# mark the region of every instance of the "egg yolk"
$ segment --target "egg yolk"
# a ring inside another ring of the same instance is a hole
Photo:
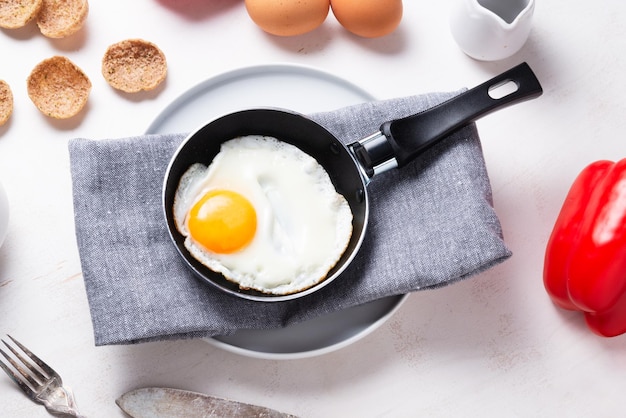
[[[194,240],[207,249],[215,253],[225,254],[234,252],[243,248],[251,241],[255,234],[257,223],[256,213],[251,203],[241,194],[227,190],[212,190],[205,194],[191,209],[188,216],[188,226],[190,235]]]

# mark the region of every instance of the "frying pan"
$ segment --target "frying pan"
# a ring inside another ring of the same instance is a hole
[[[531,69],[525,62],[482,84],[430,109],[405,118],[389,121],[382,124],[379,131],[363,139],[347,145],[342,144],[333,134],[306,116],[285,109],[265,108],[238,111],[218,118],[204,125],[186,137],[174,154],[166,170],[163,188],[163,206],[169,233],[176,248],[185,262],[198,278],[229,294],[249,300],[269,302],[290,300],[312,293],[336,279],[347,267],[358,252],[366,232],[369,210],[367,185],[374,176],[389,169],[405,165],[450,133],[487,114],[513,104],[540,96],[542,92],[542,87]],[[210,164],[223,142],[244,135],[258,135],[271,136],[294,145],[315,158],[328,173],[337,191],[345,197],[353,213],[353,232],[347,248],[338,262],[329,272],[324,280],[312,287],[297,293],[286,295],[272,295],[253,290],[243,289],[220,274],[209,269],[194,258],[184,246],[184,237],[176,229],[173,216],[174,196],[183,173],[194,163]],[[505,84],[513,87],[513,91],[493,97]]]

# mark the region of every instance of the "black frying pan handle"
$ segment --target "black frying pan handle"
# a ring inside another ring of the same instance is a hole
[[[399,168],[414,159],[426,149],[448,134],[465,125],[478,119],[487,114],[513,104],[540,96],[543,91],[537,78],[527,63],[522,63],[482,84],[438,105],[423,112],[404,118],[384,123],[381,127],[381,131],[385,136],[390,144]],[[489,92],[509,82],[513,82],[518,87],[515,91],[499,98],[492,98]]]

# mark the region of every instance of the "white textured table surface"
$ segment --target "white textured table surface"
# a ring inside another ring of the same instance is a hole
[[[623,415],[623,392],[626,387],[626,336],[603,340],[587,330],[580,316],[555,310],[542,287],[543,250],[558,211],[574,176],[592,160],[626,158],[625,123],[626,3],[616,0],[582,2],[538,0],[531,37],[523,49],[510,59],[493,63],[476,62],[463,54],[452,40],[447,22],[452,0],[433,2],[406,1],[402,26],[391,36],[374,40],[358,39],[344,31],[330,15],[323,27],[305,36],[284,39],[265,35],[248,18],[243,1],[229,0],[92,1],[85,29],[69,39],[52,40],[42,37],[33,24],[22,30],[0,30],[0,78],[12,85],[16,108],[10,123],[0,128],[0,178],[9,196],[11,214],[9,234],[0,251],[0,333],[14,335],[57,369],[74,389],[83,413],[91,417],[122,417],[113,400],[127,390],[146,385],[174,386],[268,406],[307,417],[359,416],[364,417],[454,416],[613,417]],[[470,280],[444,289],[411,295],[397,313],[379,329],[348,347],[322,356],[296,360],[265,360],[236,355],[198,340],[95,348],[74,233],[67,142],[71,137],[122,137],[141,133],[167,104],[196,83],[222,72],[251,65],[285,63],[309,65],[348,79],[380,98],[471,87],[524,60],[530,64],[545,87],[542,98],[490,115],[478,123],[493,187],[495,205],[514,256],[504,264]],[[26,76],[38,61],[53,55],[65,55],[81,66],[94,83],[87,110],[75,119],[54,122],[41,115],[26,95]],[[169,71],[166,83],[154,92],[129,96],[111,90],[100,74],[100,62],[107,45],[133,36],[147,39],[159,45],[168,57]],[[0,415],[8,417],[47,417],[47,411],[27,400],[6,376],[0,375]]]

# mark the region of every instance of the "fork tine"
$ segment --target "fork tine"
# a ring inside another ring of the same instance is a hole
[[[0,349],[0,352],[13,367],[16,370],[22,375],[24,379],[34,387],[38,386],[42,380],[43,376],[38,372],[34,376],[26,371],[22,366],[26,365],[30,371],[30,368],[24,359],[9,346],[7,345],[5,341],[1,341],[9,348],[13,354],[17,356],[21,364],[19,363],[4,351]]]
[[[22,390],[32,401],[42,404],[52,413],[82,418],[77,409],[73,393],[69,387],[63,386],[60,375],[18,341],[9,335],[8,336],[19,351],[6,341],[0,340],[10,351],[9,355],[0,348],[0,366],[5,372]],[[7,363],[3,361],[2,357],[6,359]]]
[[[27,348],[9,334],[8,336],[11,340],[30,360],[28,360],[10,344],[3,340],[1,340],[4,344],[19,361],[21,364],[0,348],[0,352],[19,374],[13,372],[6,364],[2,363],[2,368],[31,398],[36,396],[43,384],[50,378],[56,377],[61,385],[62,384],[60,376],[49,366]],[[39,371],[36,366],[40,367]],[[20,379],[19,375],[23,376]]]
[[[48,375],[43,377],[41,374],[38,375],[44,378],[56,377],[61,384],[62,380],[59,374],[47,364],[38,357],[18,341],[10,335],[7,336],[38,366],[39,366],[42,371]],[[24,362],[23,358],[13,349],[9,347],[13,353],[20,358],[20,360]],[[36,372],[34,368],[28,368],[34,372]]]
[[[0,366],[11,379],[24,391],[29,398],[35,399],[36,395],[33,389],[27,384],[16,374],[0,359]],[[0,353],[15,366],[14,362],[9,357],[4,351],[0,349]]]

